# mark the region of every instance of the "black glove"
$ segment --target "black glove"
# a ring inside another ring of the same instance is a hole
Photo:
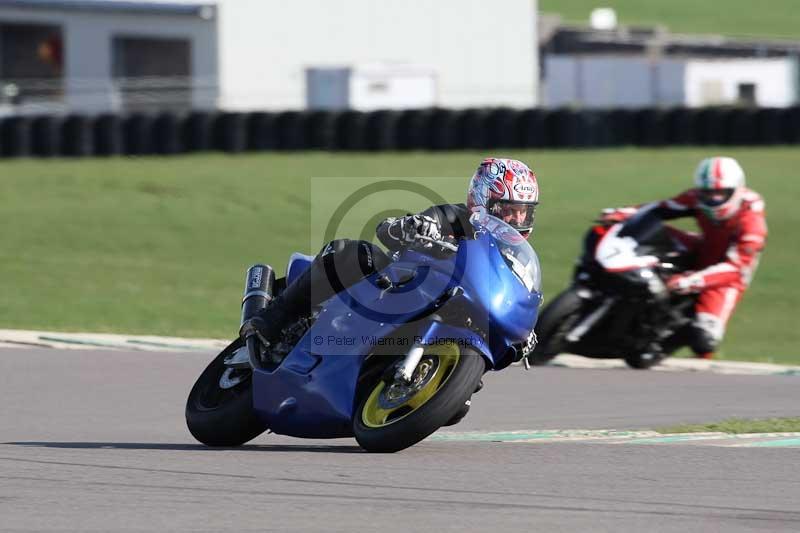
[[[399,220],[402,237],[403,241],[410,244],[416,242],[420,236],[436,240],[441,240],[442,236],[440,226],[437,220],[429,216],[416,214],[418,215],[409,215],[404,217]],[[433,243],[426,243],[425,247],[431,247]]]

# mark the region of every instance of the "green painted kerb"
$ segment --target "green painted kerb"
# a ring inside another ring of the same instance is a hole
[[[727,436],[725,435],[669,435],[668,436],[638,439],[629,440],[628,443],[635,444],[651,444],[668,443],[688,441],[719,439],[724,438]]]
[[[466,432],[462,433],[448,432],[441,432],[428,437],[432,440],[447,441],[473,441],[496,442],[506,442],[540,440],[594,439],[601,438],[629,438],[650,436],[654,433],[650,431],[583,430],[540,430],[534,431],[490,432]]]
[[[800,433],[795,432],[783,433],[759,433],[739,434],[719,432],[669,434],[661,435],[652,431],[586,430],[530,430],[524,431],[489,432],[442,432],[432,435],[428,440],[458,442],[591,442],[602,442],[620,444],[677,444],[695,441],[714,441],[708,443],[714,445],[745,447],[800,447]],[[742,439],[765,439],[742,443]]]
[[[800,438],[792,438],[786,439],[772,440],[748,443],[744,446],[749,447],[800,447]]]

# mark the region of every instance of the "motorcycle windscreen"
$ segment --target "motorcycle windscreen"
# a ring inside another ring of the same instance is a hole
[[[629,237],[635,240],[639,246],[661,247],[670,246],[672,241],[660,217],[655,214],[652,209],[643,209],[625,222],[618,234],[619,238]]]

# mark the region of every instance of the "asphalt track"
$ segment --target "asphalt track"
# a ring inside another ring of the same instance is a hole
[[[184,427],[184,397],[211,354],[31,349],[0,349],[0,531],[422,531],[678,531],[800,531],[800,448],[732,448],[686,445],[618,445],[588,442],[516,443],[427,441],[396,455],[363,454],[352,440],[306,441],[266,434],[241,449],[210,450],[195,443]],[[487,377],[468,417],[452,430],[591,429],[643,429],[671,423],[707,422],[728,417],[799,416],[800,378],[793,376],[749,376],[700,373],[544,368],[527,372],[514,368]]]

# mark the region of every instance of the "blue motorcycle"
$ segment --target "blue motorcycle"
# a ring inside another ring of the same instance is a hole
[[[284,330],[282,342],[267,349],[252,336],[246,344],[238,338],[219,354],[199,377],[187,399],[186,417],[189,430],[196,439],[209,446],[239,446],[268,429],[275,433],[304,438],[355,437],[360,446],[369,452],[395,452],[416,444],[443,426],[456,424],[468,411],[472,396],[482,385],[482,375],[488,370],[500,370],[519,360],[535,339],[533,331],[541,301],[541,272],[538,257],[526,239],[508,224],[484,212],[472,215],[473,238],[452,242],[427,240],[428,249],[411,247],[392,256],[393,261],[385,268],[337,294]],[[248,270],[246,293],[258,293],[272,270],[262,264]],[[285,280],[288,284],[311,263],[312,257],[293,254]]]

